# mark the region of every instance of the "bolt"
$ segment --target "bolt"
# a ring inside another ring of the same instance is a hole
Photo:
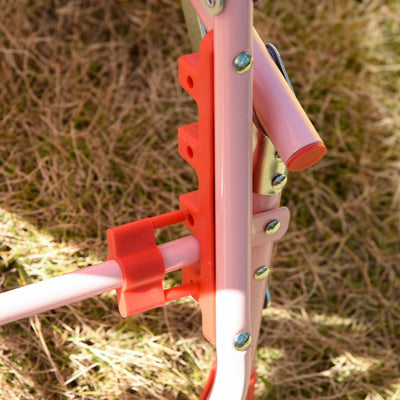
[[[275,189],[281,189],[286,185],[287,181],[287,176],[282,174],[277,174],[273,177],[272,182],[272,187]]]
[[[234,67],[236,71],[237,72],[241,74],[247,72],[251,67],[253,63],[253,58],[250,54],[246,52],[242,52],[235,58],[234,63]]]
[[[235,339],[234,345],[236,350],[240,351],[244,351],[247,350],[251,343],[251,337],[249,333],[247,332],[243,332],[239,334]]]
[[[257,280],[262,280],[266,279],[269,275],[270,273],[270,269],[266,266],[262,266],[256,270],[254,274],[254,278]]]
[[[224,4],[224,0],[201,0],[201,2],[203,5],[203,6],[208,13],[212,15],[216,15],[223,11]]]
[[[265,232],[267,235],[271,235],[276,233],[279,229],[281,225],[279,221],[277,220],[272,220],[267,224],[265,228]]]

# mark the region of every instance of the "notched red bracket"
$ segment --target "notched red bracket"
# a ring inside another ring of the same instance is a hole
[[[178,133],[178,146],[180,155],[195,169],[198,177],[199,187],[197,191],[185,194],[180,197],[180,209],[184,211],[187,216],[184,224],[198,240],[200,245],[200,264],[186,268],[182,272],[182,283],[199,282],[199,293],[194,297],[199,303],[202,314],[202,322],[203,334],[208,341],[215,345],[216,318],[215,313],[215,276],[214,223],[214,101],[213,44],[213,32],[211,31],[202,40],[199,52],[181,57],[179,61],[179,81],[181,85],[194,99],[198,105],[199,122],[181,127]]]
[[[198,190],[180,196],[180,210],[178,211],[134,222],[108,230],[107,235],[110,252],[108,259],[115,259],[119,264],[123,274],[123,286],[117,291],[120,314],[125,317],[163,305],[167,302],[191,295],[198,301],[202,312],[203,335],[215,345],[215,287],[214,254],[214,96],[213,73],[213,35],[210,31],[203,40],[199,52],[181,57],[179,61],[179,83],[197,102],[199,114],[199,122],[181,127],[178,133],[178,143],[179,153],[195,170],[198,176],[199,186]],[[182,285],[164,291],[162,283],[165,276],[165,267],[162,255],[156,244],[153,230],[182,221],[198,240],[200,247],[200,263],[182,269]]]

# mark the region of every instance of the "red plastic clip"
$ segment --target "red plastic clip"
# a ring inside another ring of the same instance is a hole
[[[182,297],[196,294],[197,285],[184,285],[164,291],[162,283],[165,275],[165,264],[161,253],[156,244],[154,233],[154,229],[184,221],[185,215],[183,211],[176,211],[152,218],[148,218],[116,227],[107,231],[107,235],[110,253],[107,259],[115,259],[119,264],[123,274],[123,286],[117,290],[119,308],[121,315],[125,317],[163,305],[167,302]]]

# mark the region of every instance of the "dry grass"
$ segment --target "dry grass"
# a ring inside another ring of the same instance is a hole
[[[283,199],[292,212],[291,228],[277,249],[271,284],[273,307],[266,311],[259,349],[257,395],[259,399],[400,399],[400,178],[400,79],[400,7],[397,1],[294,1],[267,2],[257,10],[256,23],[265,40],[275,43],[281,50],[298,96],[329,147],[328,156],[312,170],[292,175]],[[176,76],[176,58],[191,51],[177,0],[115,1],[0,1],[0,183],[1,291],[94,263],[106,256],[105,230],[110,227],[177,208],[179,194],[192,190],[197,182],[192,170],[178,157],[176,127],[197,119],[193,102],[180,90]],[[106,295],[0,328],[0,399],[196,399],[201,393],[213,355],[213,349],[202,339],[198,307],[189,299],[123,321],[116,311],[114,294]],[[180,231],[159,232],[159,241],[176,238]]]

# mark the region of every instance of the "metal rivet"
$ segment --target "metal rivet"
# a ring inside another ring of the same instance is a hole
[[[253,63],[253,58],[250,54],[246,52],[242,52],[235,58],[234,63],[234,67],[236,71],[237,72],[241,74],[247,72],[251,67]]]
[[[224,4],[224,0],[201,0],[203,6],[209,14],[214,15],[216,15],[220,13],[223,9]]]
[[[277,220],[272,220],[267,224],[265,228],[265,232],[267,235],[271,235],[276,233],[279,229],[281,225],[279,221]]]
[[[266,279],[269,275],[270,273],[270,269],[264,265],[256,270],[254,274],[254,278],[257,280],[262,280]]]
[[[272,187],[275,189],[281,189],[286,185],[287,181],[287,176],[282,174],[277,174],[273,177],[272,182]]]
[[[236,350],[241,351],[245,351],[250,346],[251,342],[251,337],[249,333],[247,332],[243,332],[236,336],[234,344]]]

